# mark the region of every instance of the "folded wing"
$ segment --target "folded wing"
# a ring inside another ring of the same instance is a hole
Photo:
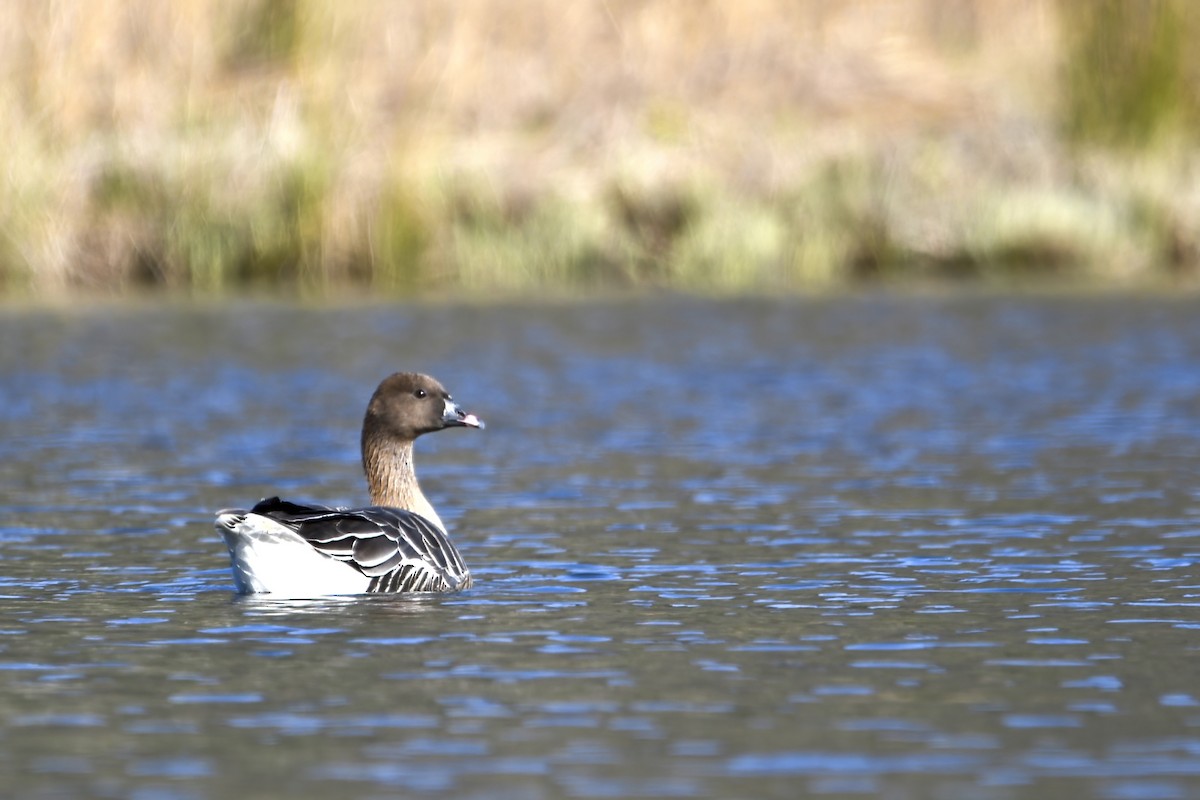
[[[370,578],[369,592],[447,592],[468,588],[471,584],[471,576],[456,548],[441,529],[415,513],[402,509],[379,506],[356,509],[345,509],[299,504],[272,497],[258,503],[250,512],[270,518],[296,532],[320,552],[351,565]]]

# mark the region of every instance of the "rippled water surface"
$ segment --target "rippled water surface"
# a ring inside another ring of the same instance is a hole
[[[553,307],[140,307],[0,313],[0,764],[5,796],[148,798],[453,796],[499,798],[620,797],[1187,798],[1200,792],[1200,302],[1165,299],[882,298],[769,302],[662,300]],[[461,595],[274,602],[234,598],[212,511],[271,494],[348,505],[364,500],[356,445],[364,401],[384,374],[402,368],[429,370],[490,427],[428,436],[418,444],[418,472],[476,575],[476,588]]]

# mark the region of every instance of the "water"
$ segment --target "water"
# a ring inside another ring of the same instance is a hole
[[[0,322],[0,764],[5,796],[155,799],[242,797],[593,797],[1180,798],[1200,795],[1200,302],[1157,298],[873,298],[772,302],[665,300],[552,307],[134,307],[3,313]],[[398,367],[429,370],[490,427],[428,436],[418,444],[418,471],[476,576],[476,588],[460,596],[284,601],[235,599],[211,512],[270,494],[349,505],[363,500],[356,441],[364,402],[381,376]]]

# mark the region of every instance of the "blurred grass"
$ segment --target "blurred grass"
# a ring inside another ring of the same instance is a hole
[[[1153,0],[1149,2],[1128,2],[1124,0],[1094,0],[1086,4],[1076,0],[1061,2],[1061,17],[1072,24],[1064,25],[1065,75],[1063,122],[1073,140],[1142,149],[1161,138],[1179,134],[1197,123],[1200,109],[1200,56],[1194,44],[1200,31],[1200,14],[1189,0]]]
[[[1200,272],[1200,194],[1194,138],[1200,105],[1199,7],[1185,0],[904,0],[749,0],[735,4],[641,0],[407,2],[306,0],[98,0],[85,4],[13,0],[0,22],[0,131],[5,184],[0,197],[0,292],[121,292],[149,287],[198,292],[286,288],[315,295],[357,287],[390,293],[586,291],[611,287],[661,287],[709,292],[797,291],[877,280],[1069,281],[1100,285],[1194,280]]]

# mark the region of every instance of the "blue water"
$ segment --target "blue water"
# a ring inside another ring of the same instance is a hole
[[[784,302],[667,299],[518,306],[131,305],[1,312],[0,319],[0,753],[3,793],[16,797],[591,797],[1182,798],[1200,796],[1200,302],[1192,299],[970,297],[832,298]],[[440,433],[418,442],[418,473],[476,575],[476,588],[457,596],[291,601],[235,598],[212,512],[272,494],[343,505],[364,501],[356,442],[364,404],[378,380],[396,368],[433,372],[488,429]]]

